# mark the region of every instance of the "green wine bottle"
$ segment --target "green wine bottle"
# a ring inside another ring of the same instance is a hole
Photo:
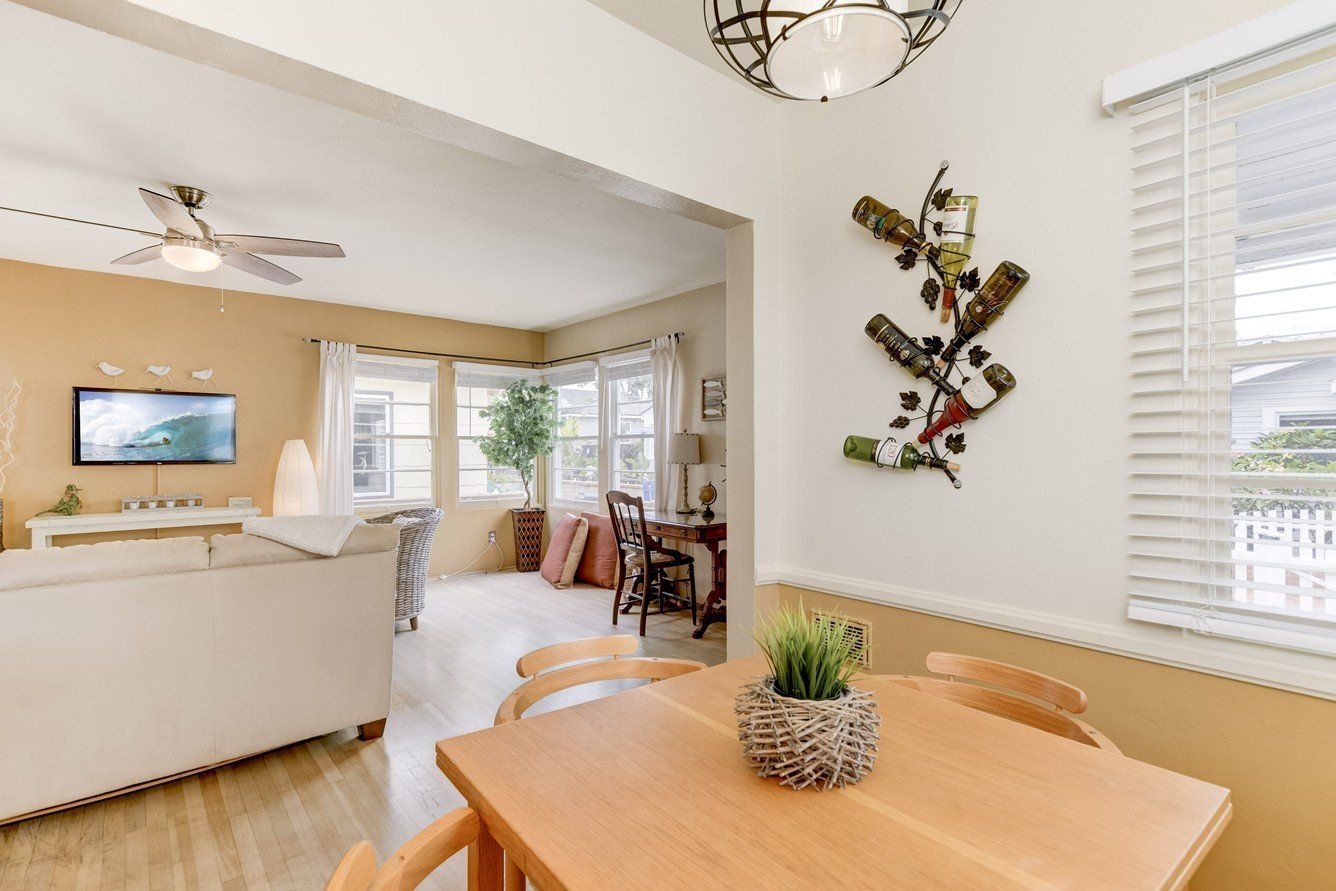
[[[924,466],[958,472],[961,465],[938,458],[923,452],[910,442],[899,444],[893,436],[879,441],[869,437],[851,435],[846,437],[842,452],[846,458],[893,469],[912,471]]]
[[[887,353],[890,358],[915,378],[925,378],[948,394],[953,393],[955,389],[937,370],[932,359],[917,342],[886,316],[879,313],[870,319],[865,326],[865,333]]]
[[[937,364],[939,368],[944,368],[963,346],[978,334],[987,329],[1002,315],[1030,279],[1030,273],[1011,261],[1003,261],[994,271],[970,302],[962,316],[954,337],[947,346]]]
[[[914,222],[899,212],[869,196],[863,196],[855,206],[852,213],[853,220],[871,231],[875,238],[918,253],[924,253],[935,259],[941,253],[936,245],[929,244],[917,228]]]
[[[940,246],[940,265],[944,281],[940,320],[943,324],[949,321],[955,302],[958,279],[970,257],[974,240],[974,227],[979,198],[969,195],[952,195],[947,200],[942,213],[942,240]]]

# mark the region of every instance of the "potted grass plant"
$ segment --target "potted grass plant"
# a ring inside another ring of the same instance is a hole
[[[539,570],[545,513],[542,506],[533,506],[532,486],[537,459],[551,454],[556,443],[556,391],[548,385],[515,381],[479,414],[490,422],[491,435],[477,439],[477,446],[493,467],[516,469],[525,492],[524,507],[511,510],[516,550],[516,569],[522,572]]]
[[[849,683],[857,669],[859,653],[844,621],[823,617],[811,617],[800,607],[783,607],[758,629],[756,639],[768,662],[770,674],[744,687],[735,704],[743,750],[761,777],[778,777],[781,784],[796,789],[812,786],[821,790],[857,782],[869,772],[876,758],[881,717],[870,691],[855,690]]]

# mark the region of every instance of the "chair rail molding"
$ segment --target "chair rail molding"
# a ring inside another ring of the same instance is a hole
[[[974,624],[1137,659],[1336,701],[1336,663],[1328,671],[1254,651],[1250,645],[1209,639],[1189,632],[1168,632],[1159,639],[1114,626],[976,599],[923,591],[881,582],[781,565],[757,568],[756,585],[779,584]]]

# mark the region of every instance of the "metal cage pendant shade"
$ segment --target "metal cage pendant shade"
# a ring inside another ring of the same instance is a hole
[[[963,0],[936,0],[912,11],[908,0],[703,0],[708,36],[723,59],[749,82],[763,91],[783,98],[826,101],[884,84],[911,63],[940,35]]]

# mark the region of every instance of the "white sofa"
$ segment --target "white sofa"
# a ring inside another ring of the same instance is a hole
[[[207,767],[356,725],[367,739],[380,735],[389,707],[395,588],[397,526],[357,526],[337,557],[323,558],[249,535],[124,541],[0,554],[0,822]]]

